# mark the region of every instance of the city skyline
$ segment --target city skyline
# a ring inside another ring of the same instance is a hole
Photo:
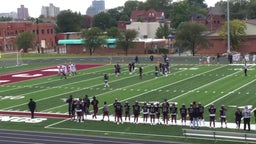
[[[38,0],[34,1],[28,0],[8,0],[2,5],[0,5],[0,13],[6,13],[13,12],[17,12],[17,8],[18,8],[22,5],[24,5],[25,8],[28,8],[29,16],[32,17],[39,17],[41,14],[41,10],[42,6],[46,6],[50,4],[51,3],[55,6],[60,8],[60,11],[69,9],[73,11],[74,12],[79,12],[82,14],[86,14],[86,12],[87,8],[91,6],[93,0],[83,0],[67,1],[64,3],[63,4],[63,0]],[[121,0],[115,1],[114,5],[113,2],[113,0],[105,0],[105,5],[106,9],[109,9],[114,8],[119,6],[123,6],[126,1],[129,1],[127,0]],[[205,1],[208,5],[209,6],[214,6],[214,4],[219,0],[205,0]],[[145,2],[147,0],[137,0]],[[179,0],[175,0],[173,1],[177,1]]]

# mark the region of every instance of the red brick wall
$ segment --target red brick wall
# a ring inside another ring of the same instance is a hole
[[[210,47],[205,49],[200,49],[196,50],[196,54],[205,55],[216,55],[218,53],[226,53],[227,51],[227,42],[225,41],[220,37],[211,37],[210,39],[209,37]],[[241,43],[241,44],[238,51],[239,52],[243,54],[247,54],[249,53],[256,52],[256,45],[255,47],[256,41],[256,36],[248,36],[244,39],[246,40]]]

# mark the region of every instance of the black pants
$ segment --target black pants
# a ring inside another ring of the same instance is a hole
[[[248,125],[248,129],[250,132],[250,118],[244,118],[244,130],[246,130],[246,125]]]
[[[33,120],[34,116],[34,110],[31,110],[31,117]]]

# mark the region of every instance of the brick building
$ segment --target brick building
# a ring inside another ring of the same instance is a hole
[[[137,20],[142,20],[144,22],[160,22],[165,21],[165,17],[163,12],[159,12],[153,9],[150,9],[146,11],[144,10],[138,10],[132,11],[131,16],[131,21],[134,22],[139,21]]]
[[[246,35],[244,37],[244,41],[241,42],[238,52],[239,52],[242,54],[247,54],[256,53],[256,20],[247,20],[245,21],[247,28],[245,31]],[[227,52],[227,41],[226,41],[220,36],[219,36],[218,32],[215,32],[208,35],[208,39],[210,43],[210,47],[208,48],[202,49],[198,49],[196,52],[196,54],[205,55],[215,55],[218,53],[222,54]]]
[[[51,48],[56,47],[54,25],[49,23],[41,23],[37,24],[27,21],[19,21],[15,22],[13,21],[11,22],[0,22],[0,50],[5,51],[14,51],[18,50],[18,49],[15,43],[16,37],[19,33],[26,32],[31,32],[35,34],[36,36],[34,40],[35,47],[30,49],[32,49],[35,50],[37,42],[41,48]]]

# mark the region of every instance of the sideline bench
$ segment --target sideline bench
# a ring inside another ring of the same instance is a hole
[[[245,133],[227,132],[223,131],[207,130],[189,129],[182,129],[183,133],[183,136],[184,134],[185,138],[189,138],[194,137],[192,138],[199,137],[204,137],[213,138],[213,141],[214,139],[216,143],[216,140],[221,139],[237,140],[246,141],[244,142],[254,141],[256,144],[256,134],[250,133]]]

